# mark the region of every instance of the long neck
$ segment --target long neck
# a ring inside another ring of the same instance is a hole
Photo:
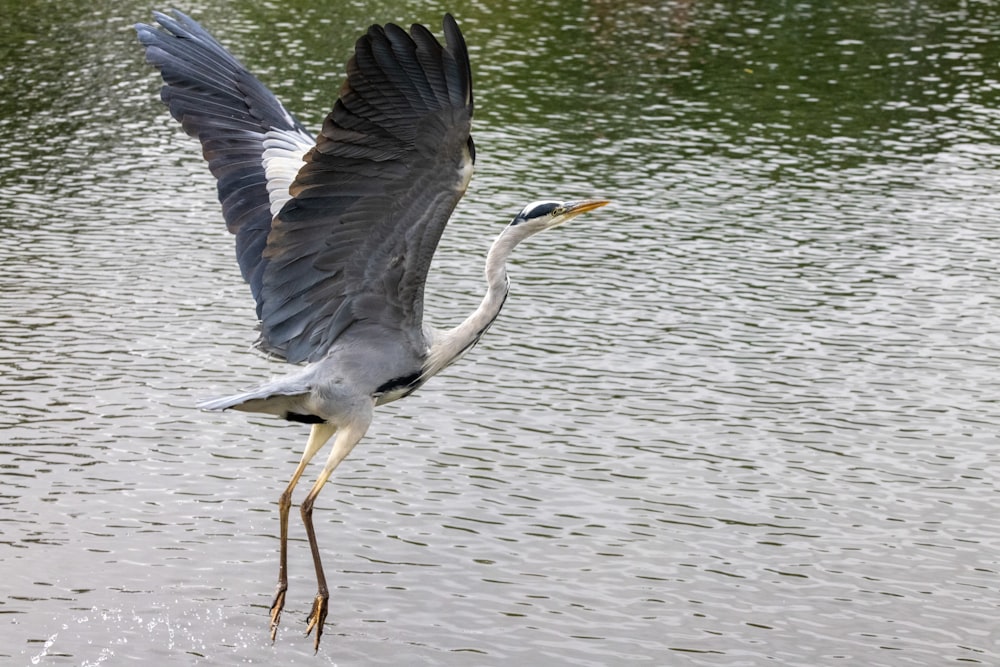
[[[506,269],[507,260],[516,245],[528,235],[516,226],[508,226],[496,239],[487,254],[485,272],[487,283],[487,291],[478,308],[456,327],[450,330],[442,332],[432,346],[423,374],[426,377],[435,374],[455,361],[475,345],[496,319],[507,297],[509,289],[509,282]]]

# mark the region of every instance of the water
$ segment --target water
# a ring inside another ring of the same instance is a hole
[[[304,445],[306,430],[264,418],[198,413],[191,405],[283,372],[251,351],[253,317],[199,152],[155,102],[156,78],[142,63],[128,26],[149,14],[134,3],[55,11],[40,1],[14,5],[0,65],[0,182],[4,196],[0,258],[0,560],[5,581],[0,598],[0,657],[12,664],[206,664],[927,665],[1000,663],[1000,522],[995,511],[1000,485],[1000,360],[997,211],[999,9],[975,1],[930,8],[907,2],[677,3],[646,6],[609,3],[454,7],[474,52],[478,173],[436,261],[427,310],[440,326],[455,321],[478,302],[482,254],[506,217],[537,196],[608,196],[616,203],[519,248],[512,270],[514,293],[500,320],[472,355],[407,400],[381,409],[369,434],[320,496],[315,516],[333,593],[326,635],[318,656],[301,634],[314,590],[305,536],[293,513],[290,592],[282,629],[273,647],[265,629],[277,565],[277,499]],[[316,6],[295,11],[199,3],[185,6],[248,61],[312,127],[320,122],[356,33],[373,20],[437,22],[445,7],[430,3]]]

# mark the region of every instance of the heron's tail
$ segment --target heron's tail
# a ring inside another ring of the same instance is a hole
[[[326,421],[309,410],[308,401],[311,389],[308,385],[291,383],[286,379],[271,382],[242,393],[210,400],[197,404],[200,409],[214,411],[233,409],[246,412],[269,414],[293,421],[316,423]]]
[[[229,409],[238,409],[246,403],[254,401],[266,400],[269,396],[262,396],[257,394],[257,392],[248,392],[244,393],[207,400],[202,402],[196,406],[200,409],[210,411],[221,411]]]

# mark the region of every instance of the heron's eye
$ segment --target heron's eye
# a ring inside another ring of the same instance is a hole
[[[558,216],[564,214],[567,210],[565,206],[557,206],[556,208],[552,210],[551,214],[553,217]]]

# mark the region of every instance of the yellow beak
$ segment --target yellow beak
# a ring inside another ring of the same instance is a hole
[[[574,216],[605,206],[610,203],[610,200],[598,198],[588,199],[570,202],[565,205],[567,210],[565,215]]]

